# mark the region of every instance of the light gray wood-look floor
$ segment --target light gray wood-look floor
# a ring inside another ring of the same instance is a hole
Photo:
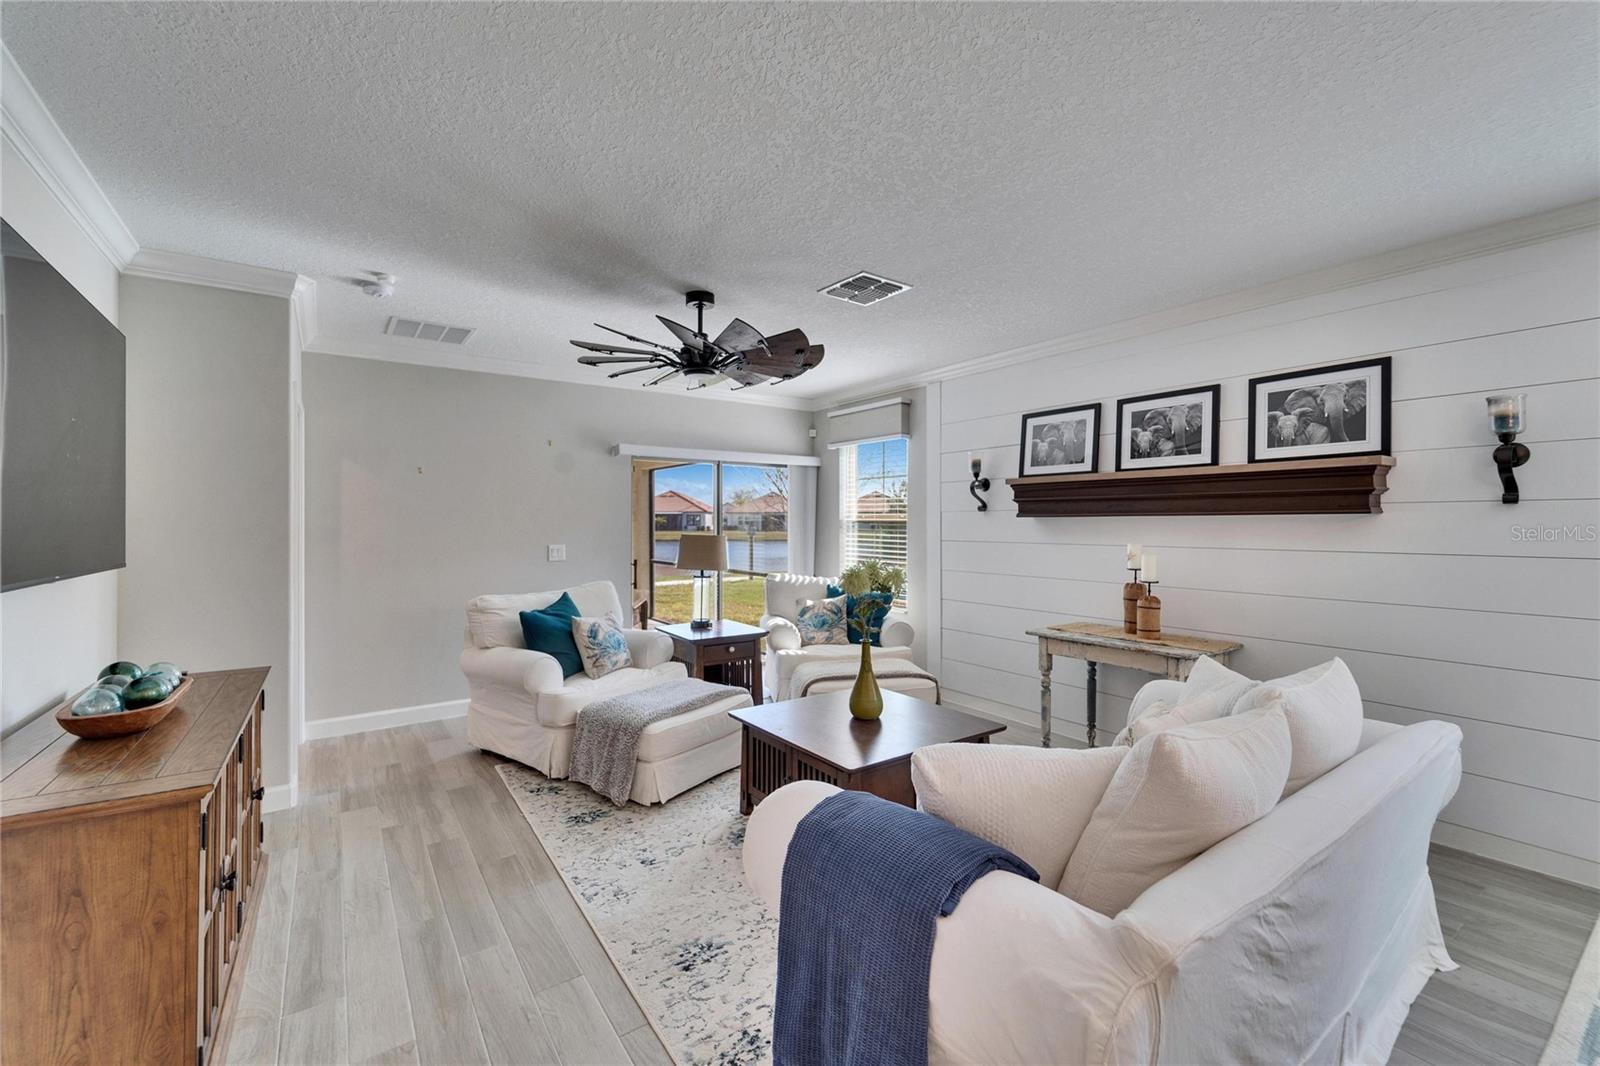
[[[311,742],[302,747],[300,807],[267,816],[268,875],[224,1062],[329,1065],[347,1063],[659,1064],[671,1061],[493,768],[498,760],[467,744],[463,719]],[[1443,848],[1430,860],[1447,942],[1461,969],[1434,977],[1414,1006],[1391,1059],[1395,1064],[1535,1063],[1600,906],[1600,894]],[[1037,734],[1013,725],[1000,739],[1036,744]]]

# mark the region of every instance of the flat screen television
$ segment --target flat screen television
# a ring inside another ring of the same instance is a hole
[[[114,569],[125,565],[126,408],[125,403],[125,338],[114,326],[4,220],[0,220],[0,269],[3,273],[3,302],[0,306],[0,389],[3,393],[3,440],[0,453],[0,590],[6,591]]]

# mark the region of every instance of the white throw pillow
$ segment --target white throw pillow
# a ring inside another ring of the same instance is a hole
[[[1289,773],[1291,747],[1288,727],[1277,700],[1249,712],[1157,732],[1136,743],[1117,769],[1066,866],[1059,891],[1085,906],[1114,918],[1148,888],[1217,843],[1272,811]]]
[[[1116,747],[1081,750],[947,742],[919,749],[911,757],[911,775],[920,808],[958,827],[1008,849],[1038,870],[1042,885],[1056,885],[1091,816],[1128,749]]]
[[[1235,714],[1276,701],[1280,702],[1289,730],[1292,746],[1292,761],[1282,796],[1289,796],[1355,754],[1360,743],[1364,713],[1359,689],[1346,664],[1338,657],[1298,673],[1263,683],[1239,702]]]
[[[1242,699],[1262,684],[1217,662],[1209,656],[1203,656],[1193,664],[1184,684],[1184,691],[1179,700],[1180,704],[1201,695],[1215,694],[1219,702],[1218,712],[1214,717],[1225,717],[1240,709]]]
[[[1213,690],[1184,698],[1178,704],[1170,706],[1158,700],[1143,714],[1129,725],[1119,737],[1128,747],[1153,733],[1180,726],[1196,724],[1224,717],[1224,708],[1228,694],[1221,690]]]
[[[849,645],[845,595],[834,598],[808,601],[799,608],[797,625],[800,634],[802,647],[816,645]]]
[[[600,617],[574,618],[571,623],[574,638],[586,675],[596,678],[632,665],[631,653],[624,634],[616,618],[610,615]]]

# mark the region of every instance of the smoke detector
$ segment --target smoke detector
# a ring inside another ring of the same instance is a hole
[[[818,290],[825,295],[861,306],[873,304],[908,290],[910,286],[867,272],[859,272],[843,280]]]
[[[474,332],[473,328],[447,325],[391,316],[384,326],[383,333],[404,338],[455,345],[463,345]]]
[[[393,296],[398,278],[392,274],[384,273],[373,273],[369,280],[363,280],[358,283],[364,292],[371,297],[385,299]]]

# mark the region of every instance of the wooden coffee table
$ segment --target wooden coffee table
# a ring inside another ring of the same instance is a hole
[[[840,691],[734,710],[730,714],[743,725],[739,810],[747,815],[768,795],[783,785],[798,780],[818,780],[849,790],[864,791],[911,807],[917,802],[910,775],[910,757],[915,750],[937,743],[958,742],[987,743],[990,736],[1004,730],[1005,725],[885,689],[883,717],[875,721],[856,720],[849,712],[849,691]]]

